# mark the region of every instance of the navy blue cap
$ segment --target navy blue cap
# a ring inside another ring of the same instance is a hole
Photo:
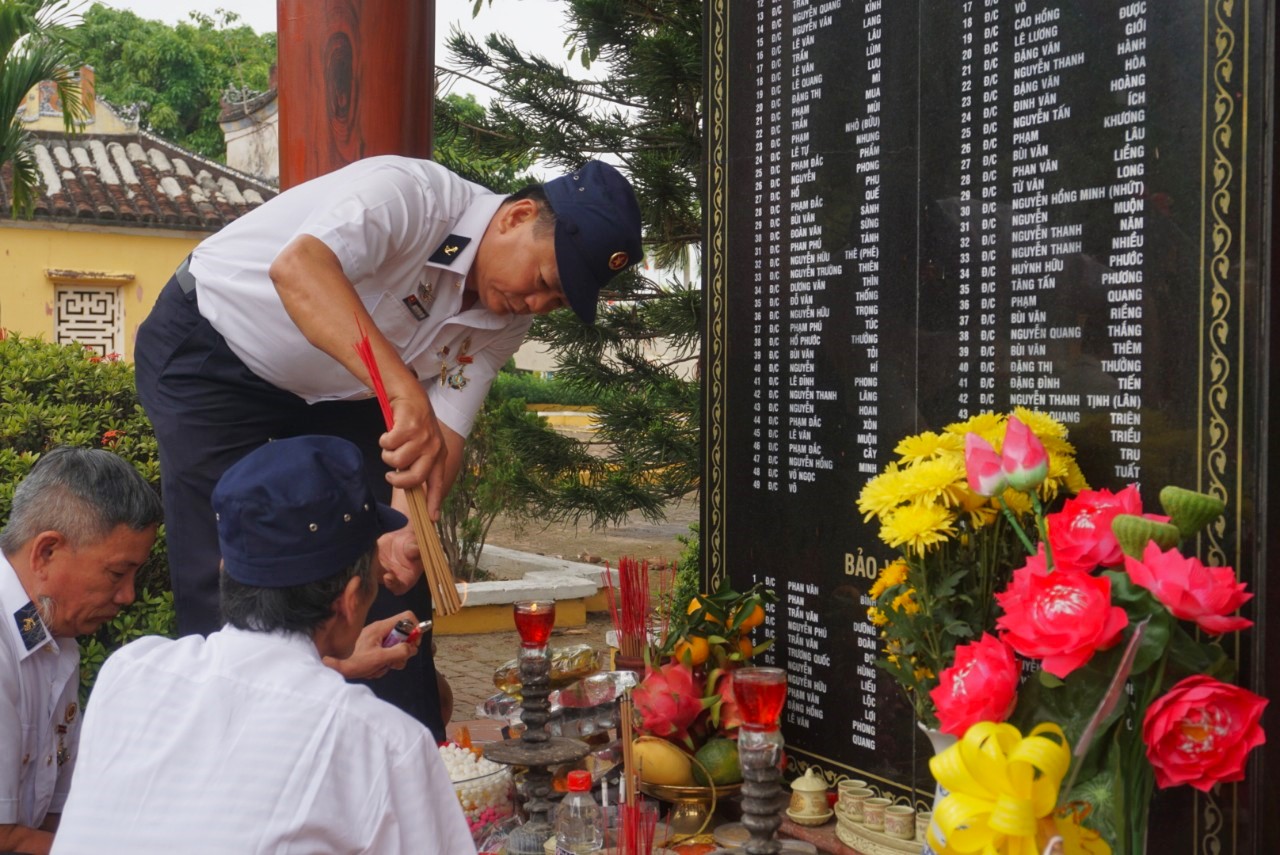
[[[599,160],[586,163],[577,171],[545,183],[543,189],[556,216],[555,250],[560,283],[574,312],[586,323],[594,323],[599,292],[615,275],[642,258],[640,208],[631,184],[613,167]]]
[[[243,584],[267,588],[293,587],[333,577],[370,550],[380,535],[403,527],[407,521],[403,514],[375,500],[366,481],[362,455],[355,445],[344,439],[327,436],[304,436],[269,442],[244,457],[226,471],[211,494],[225,573]]]

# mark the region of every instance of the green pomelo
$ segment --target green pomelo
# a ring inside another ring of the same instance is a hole
[[[696,752],[692,771],[694,779],[701,786],[715,785],[720,786],[738,783],[743,780],[739,762],[737,741],[725,738],[712,738]],[[709,774],[710,781],[706,780]]]

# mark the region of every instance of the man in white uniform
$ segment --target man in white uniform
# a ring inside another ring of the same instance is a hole
[[[431,734],[422,724],[322,664],[325,657],[346,658],[357,642],[378,586],[372,563],[377,538],[406,524],[404,516],[373,499],[358,448],[339,438],[302,436],[266,444],[229,468],[212,495],[223,559],[221,602],[228,625],[205,638],[196,634],[177,640],[149,637],[128,644],[108,659],[100,674],[86,716],[79,761],[53,852],[210,855],[475,852],[466,822]]]
[[[49,853],[75,765],[81,718],[78,701],[80,651],[74,637],[95,632],[134,599],[133,577],[149,556],[161,514],[160,499],[128,462],[107,451],[63,447],[45,453],[15,491],[10,516],[0,535],[0,722],[0,852]]]
[[[628,182],[611,166],[592,160],[575,172],[504,198],[427,161],[384,155],[361,161],[288,190],[204,241],[178,269],[139,331],[136,353],[138,391],[159,441],[171,574],[180,634],[209,633],[221,624],[217,611],[217,539],[208,499],[213,486],[230,465],[268,440],[311,433],[345,437],[361,448],[375,495],[386,501],[394,488],[424,485],[433,519],[461,464],[463,444],[497,371],[521,344],[534,316],[567,305],[586,323],[594,321],[598,292],[611,278],[641,258],[639,206]],[[373,608],[375,618],[406,609],[429,615],[430,601],[410,527],[385,539],[379,553],[384,592]],[[444,738],[429,639],[415,665],[374,685],[375,691],[422,721]],[[365,367],[354,349],[361,327],[368,333],[394,413],[394,428],[387,432]]]

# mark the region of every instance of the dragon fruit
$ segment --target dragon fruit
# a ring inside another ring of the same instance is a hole
[[[705,709],[719,697],[702,698],[691,667],[673,660],[657,668],[648,667],[644,678],[633,692],[634,705],[641,718],[641,731],[652,735],[687,742],[689,727]]]

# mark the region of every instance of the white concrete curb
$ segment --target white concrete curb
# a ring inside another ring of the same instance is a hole
[[[493,546],[486,546],[480,556],[481,569],[499,568],[507,574],[522,569],[524,578],[478,582],[459,587],[466,606],[510,604],[522,599],[546,599],[559,600],[591,597],[603,586],[604,567]]]

